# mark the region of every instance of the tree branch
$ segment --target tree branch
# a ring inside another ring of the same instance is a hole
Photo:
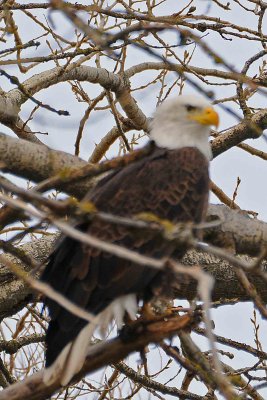
[[[267,246],[267,224],[261,221],[255,220],[248,217],[241,212],[235,210],[231,210],[225,206],[219,205],[211,205],[209,209],[209,215],[212,220],[216,218],[221,218],[222,222],[219,226],[207,230],[205,240],[211,241],[218,246],[225,247],[243,254],[254,256],[263,248]],[[240,301],[246,301],[250,300],[248,295],[241,286],[235,272],[235,268],[228,263],[213,256],[208,254],[194,251],[190,251],[184,258],[185,265],[201,265],[209,273],[214,277],[215,281],[213,296],[213,301],[238,299]],[[32,300],[30,288],[12,275],[7,268],[1,266],[0,273],[1,290],[0,297],[0,319],[11,315],[24,307],[28,302]],[[38,263],[43,263],[53,248],[54,238],[49,237],[45,237],[18,247],[29,255]],[[197,282],[187,276],[184,276],[182,285],[176,293],[177,298],[184,299],[192,299],[196,296]],[[263,302],[267,303],[267,287],[265,281],[251,272],[248,277],[256,288],[258,293],[261,297]],[[27,266],[23,266],[21,261],[10,255],[12,262],[27,270]],[[246,261],[254,261],[245,256]],[[267,270],[267,265],[264,261],[263,265]]]
[[[91,347],[85,362],[80,372],[73,378],[73,383],[77,382],[86,374],[94,371],[104,366],[120,361],[132,352],[140,350],[150,343],[159,342],[164,338],[174,336],[180,329],[190,329],[196,322],[198,318],[197,314],[192,316],[187,315],[171,317],[162,321],[158,320],[142,323],[137,322],[130,330],[124,334],[123,339],[120,337],[112,340],[97,344]],[[43,381],[43,370],[31,376],[23,381],[10,386],[5,390],[0,393],[0,400],[20,400],[23,398],[29,400],[43,400],[50,396],[56,391],[60,389],[60,384],[58,380],[49,386],[46,386]],[[195,399],[199,399],[198,395]]]

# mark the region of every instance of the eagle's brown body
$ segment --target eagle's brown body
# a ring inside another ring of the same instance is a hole
[[[198,149],[190,147],[174,150],[169,150],[150,144],[153,148],[150,154],[122,169],[118,169],[98,183],[88,196],[88,200],[92,201],[98,210],[120,216],[127,217],[132,217],[140,213],[147,212],[155,214],[159,218],[169,220],[173,223],[190,221],[197,223],[203,220],[207,207],[209,186],[208,165],[208,160]],[[157,270],[135,264],[129,261],[101,251],[78,242],[71,238],[63,237],[50,259],[42,278],[70,300],[94,314],[100,313],[115,299],[125,294],[136,293],[141,298],[149,299],[159,285],[164,273]],[[97,219],[93,221],[80,224],[79,229],[106,241],[112,242],[146,255],[157,258],[172,256],[175,253],[182,256],[182,252],[171,244],[153,236],[153,234],[130,229],[124,226],[110,224]],[[51,317],[46,340],[47,345],[46,362],[48,367],[54,361],[65,345],[74,339],[87,323],[70,313],[48,298],[46,301]]]

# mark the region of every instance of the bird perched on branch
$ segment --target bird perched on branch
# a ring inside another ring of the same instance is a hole
[[[211,151],[209,143],[210,125],[218,126],[218,115],[206,99],[192,95],[178,97],[164,101],[156,110],[151,126],[150,139],[150,150],[144,157],[121,168],[116,169],[98,183],[96,187],[86,196],[98,211],[108,213],[115,216],[133,218],[142,213],[151,214],[160,220],[167,220],[174,224],[181,222],[200,223],[205,217],[208,202],[209,182],[208,170]],[[135,318],[139,299],[147,301],[154,296],[169,294],[171,285],[167,273],[147,266],[137,264],[133,261],[85,244],[70,237],[62,237],[51,256],[41,279],[49,284],[68,299],[96,316],[97,324],[103,331],[114,318],[121,325],[126,311],[131,318]],[[48,308],[51,319],[46,336],[46,366],[45,381],[50,382],[56,375],[61,377],[61,384],[67,384],[75,373],[82,367],[91,338],[96,326],[71,313],[51,299],[46,298],[45,303]],[[133,230],[119,223],[111,223],[97,218],[78,224],[77,229],[90,235],[156,259],[170,257],[174,255],[182,257],[185,249],[177,249],[171,241],[164,240],[151,231],[143,232],[137,229]]]

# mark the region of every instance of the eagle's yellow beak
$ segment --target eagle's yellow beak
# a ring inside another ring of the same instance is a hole
[[[219,116],[217,112],[211,107],[208,107],[203,110],[204,111],[198,112],[194,112],[190,113],[189,118],[198,122],[203,125],[212,125],[218,128],[219,124]]]

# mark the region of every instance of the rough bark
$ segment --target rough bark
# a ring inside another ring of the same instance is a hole
[[[6,171],[21,177],[35,182],[39,182],[61,173],[63,175],[68,173],[71,168],[78,168],[88,164],[78,157],[73,156],[65,152],[52,150],[45,146],[30,142],[25,140],[13,138],[0,133],[0,143],[1,165],[2,170]],[[62,187],[64,187],[65,192],[71,195],[75,195],[79,197],[83,195],[91,188],[92,184],[90,181],[77,184],[73,183],[69,185],[64,185],[64,178],[63,178]]]
[[[218,220],[222,222],[213,228],[204,230],[204,236],[206,241],[227,249],[232,252],[238,254],[246,254],[250,256],[257,256],[266,247],[267,241],[267,224],[264,222],[255,218],[251,218],[247,213],[239,210],[230,209],[224,205],[215,205],[209,205],[208,216],[208,221],[214,221]]]
[[[38,183],[43,180],[48,179],[61,173],[62,175],[62,184],[60,188],[66,193],[77,197],[81,197],[86,194],[93,184],[91,179],[83,179],[78,182],[73,182],[69,184],[64,183],[64,178],[73,167],[78,169],[86,165],[91,165],[80,158],[64,152],[50,149],[46,146],[20,139],[15,139],[0,132],[0,141],[1,167],[4,171],[9,172],[23,178],[31,180]],[[243,140],[249,137],[248,135],[252,132],[252,128],[243,123],[230,129],[221,135],[212,142],[212,149],[215,156],[238,144]],[[266,117],[263,111],[254,115],[253,118],[256,120],[261,112],[262,120],[262,127],[263,129]],[[238,129],[239,135],[235,134]],[[241,135],[246,135],[245,138]]]
[[[1,287],[0,296],[0,320],[14,314],[20,310],[28,303],[34,300],[35,295],[25,283],[15,277],[4,265],[0,265],[0,283]],[[20,246],[20,249],[30,256],[39,263],[42,264],[46,259],[52,248],[55,238],[51,236],[38,239]],[[25,265],[17,258],[11,255],[6,255],[10,260],[18,266],[22,268],[26,271],[29,271],[29,266]]]
[[[239,254],[245,254],[245,261],[254,261],[248,256],[255,256],[263,248],[267,245],[267,223],[250,218],[243,213],[235,210],[231,210],[222,205],[211,205],[209,209],[210,218],[214,220],[215,218],[220,217],[223,222],[216,227],[208,230],[205,239],[221,247],[227,247],[232,253],[234,248]],[[235,267],[225,261],[206,253],[202,253],[194,251],[189,251],[184,261],[186,265],[194,265],[199,264],[214,277],[215,281],[213,296],[214,302],[223,299],[226,301],[237,298],[241,301],[246,301],[250,299],[241,286],[235,272]],[[0,319],[4,318],[13,314],[24,307],[24,306],[31,298],[31,290],[23,283],[19,281],[2,265],[0,271],[1,292],[0,297]],[[45,237],[26,244],[20,247],[28,254],[32,256],[36,262],[42,264],[52,249],[55,238],[51,237]],[[183,276],[182,284],[176,294],[177,298],[184,299],[193,299],[196,295],[196,282],[187,276]],[[249,278],[256,288],[261,297],[263,302],[267,304],[267,287],[266,282],[254,274],[250,274]],[[27,270],[28,267],[22,265],[21,261],[17,260],[12,256],[13,263],[14,262]],[[265,261],[263,264],[267,270],[267,265]]]

